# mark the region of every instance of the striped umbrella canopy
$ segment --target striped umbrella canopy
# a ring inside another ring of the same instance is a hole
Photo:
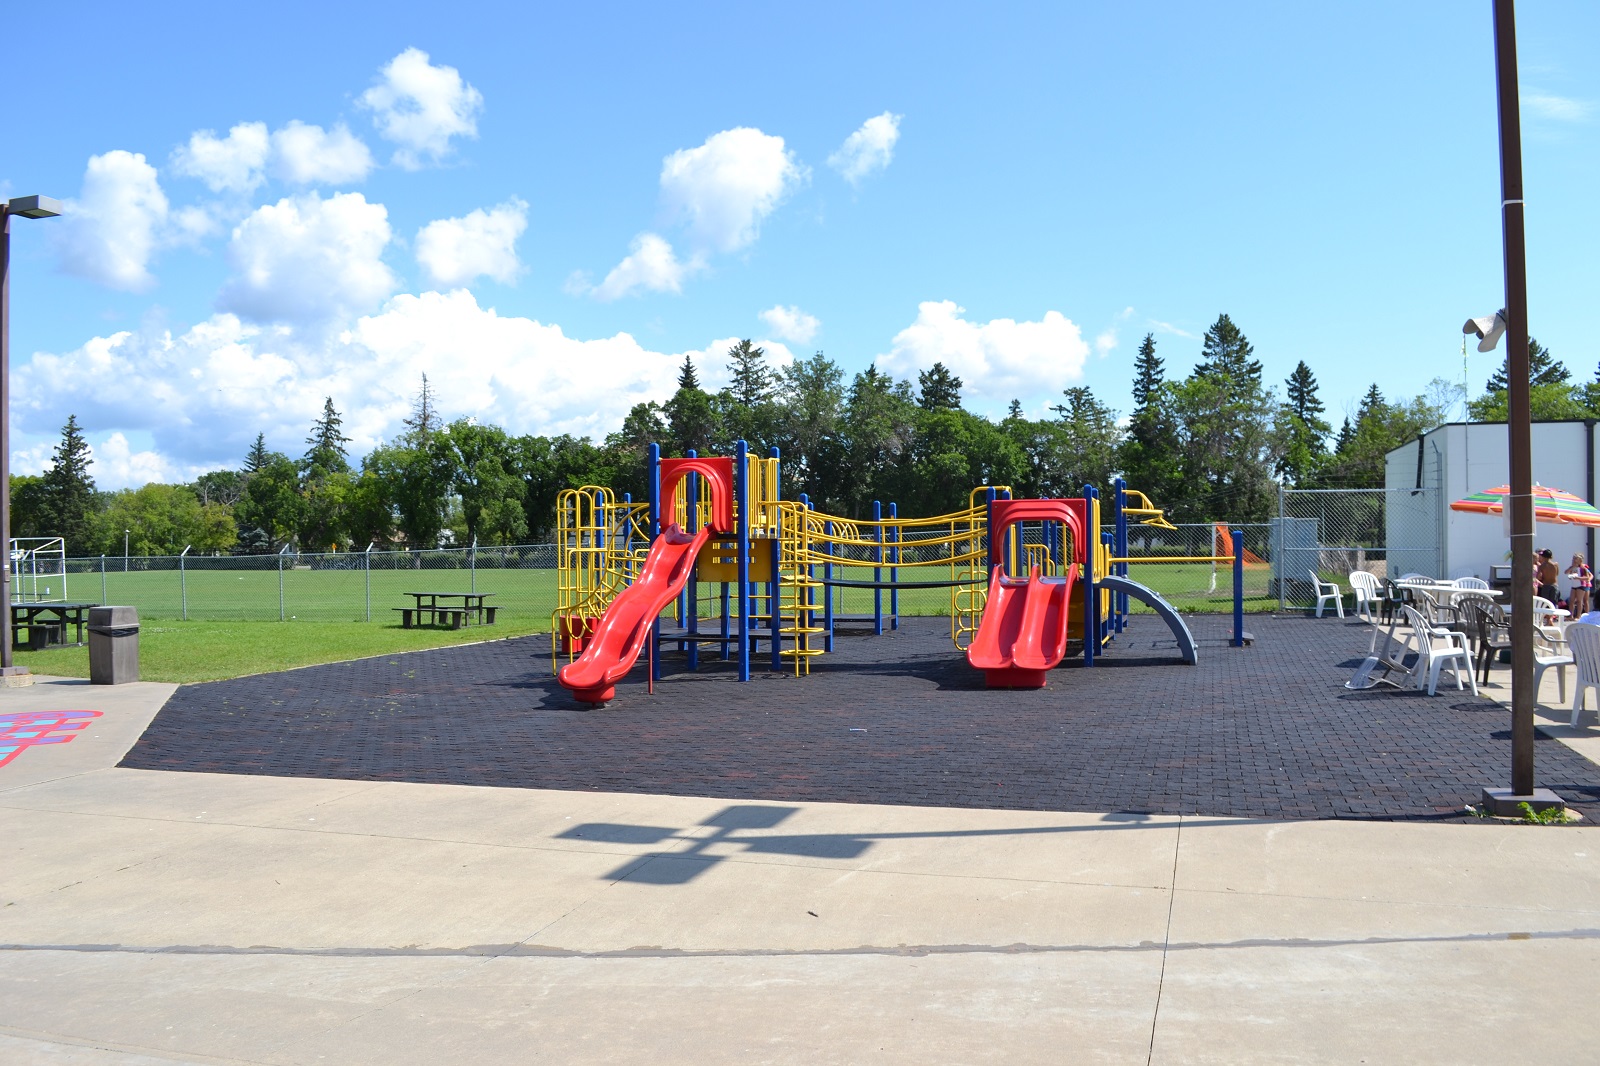
[[[1535,485],[1532,490],[1536,521],[1600,527],[1600,510],[1573,494],[1563,490]],[[1502,514],[1504,509],[1504,499],[1510,495],[1510,486],[1504,485],[1476,493],[1450,504],[1451,510],[1489,514]]]

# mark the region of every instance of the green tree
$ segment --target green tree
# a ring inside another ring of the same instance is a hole
[[[268,452],[258,468],[252,472],[243,494],[233,510],[238,529],[238,543],[247,552],[275,552],[292,541],[300,525],[303,498],[301,494],[299,472],[295,463],[282,453]]]
[[[44,532],[47,527],[46,481],[42,476],[12,475],[10,481],[10,532],[13,537],[40,537],[50,535]]]
[[[664,410],[668,425],[668,440],[666,444],[666,454],[681,457],[693,448],[698,454],[709,454],[714,442],[722,438],[722,418],[711,397],[699,388],[680,388],[666,404]]]
[[[302,501],[297,532],[299,542],[303,550],[324,551],[335,548],[346,532],[345,512],[348,505],[351,480],[345,445],[350,441],[341,431],[342,420],[328,396],[321,416],[316,420],[306,441],[308,448],[300,463]]]
[[[189,487],[203,505],[215,503],[231,506],[241,498],[248,479],[247,473],[230,470],[217,470],[200,475]]]
[[[1172,391],[1180,454],[1181,486],[1174,496],[1157,500],[1179,520],[1198,521],[1226,520],[1239,522],[1264,521],[1275,507],[1276,485],[1271,475],[1281,453],[1281,432],[1274,418],[1276,405],[1272,393],[1261,386],[1258,376],[1246,366],[1239,372],[1198,369]]]
[[[428,442],[435,433],[439,432],[443,425],[427,375],[421,374],[421,385],[411,413],[402,421],[406,431],[402,434],[402,439],[413,446],[419,446]]]
[[[350,479],[344,513],[351,551],[359,551],[374,543],[387,549],[392,542],[394,534],[394,511],[389,485],[364,459],[361,472]]]
[[[1129,487],[1144,492],[1160,507],[1181,495],[1182,476],[1179,435],[1176,419],[1173,388],[1165,379],[1164,362],[1157,353],[1154,335],[1146,333],[1136,357],[1132,394],[1135,405],[1121,450],[1120,465]]]
[[[685,354],[678,380],[678,388],[700,389],[700,383],[690,355]]]
[[[1306,485],[1315,480],[1327,457],[1326,439],[1332,428],[1321,416],[1325,408],[1318,396],[1318,383],[1307,364],[1301,360],[1286,382],[1286,436],[1283,454],[1277,465],[1278,475],[1294,485]]]
[[[266,447],[263,433],[258,433],[245,460],[243,470],[246,475],[251,474],[263,468],[269,460],[271,454]]]
[[[961,390],[964,383],[947,369],[942,362],[936,362],[929,369],[918,373],[918,406],[926,411],[957,410],[961,408]]]
[[[1451,384],[1436,378],[1425,393],[1409,399],[1388,403],[1375,383],[1364,395],[1353,423],[1347,418],[1335,448],[1324,481],[1330,485],[1353,488],[1382,487],[1385,483],[1387,454],[1395,448],[1443,424],[1458,396]]]
[[[501,427],[480,425],[468,419],[459,419],[451,424],[442,436],[451,462],[451,482],[460,504],[464,527],[465,543],[514,543],[527,532],[527,522],[522,503],[523,483],[517,472],[510,439]]]
[[[1261,388],[1262,364],[1253,358],[1254,348],[1225,312],[1206,332],[1203,342],[1202,362],[1194,370],[1195,376],[1205,378],[1227,378],[1233,381],[1238,389]]]
[[[310,446],[302,460],[302,468],[309,473],[318,471],[326,473],[349,472],[350,467],[345,446],[351,440],[341,432],[342,419],[332,403],[331,397],[326,397],[322,415],[315,422],[306,443]]]
[[[784,369],[779,394],[780,421],[777,430],[777,441],[784,459],[785,495],[794,499],[804,492],[816,507],[833,506],[839,497],[837,479],[841,476],[838,438],[845,397],[842,369],[818,350],[811,358],[797,360]]]
[[[92,545],[97,512],[95,484],[87,469],[93,462],[90,450],[74,415],[70,415],[62,431],[62,439],[53,452],[52,463],[43,476],[43,490],[39,510],[40,536],[59,536],[63,538],[68,555],[87,555]]]
[[[1059,416],[1060,428],[1056,443],[1060,453],[1057,482],[1076,488],[1067,495],[1078,496],[1085,485],[1093,485],[1105,491],[1119,468],[1123,432],[1118,426],[1116,412],[1098,401],[1087,386],[1078,386],[1064,390],[1065,403],[1052,408]]]
[[[753,345],[749,338],[737,342],[728,351],[730,382],[729,391],[735,403],[747,408],[755,408],[771,399],[774,385],[774,376],[766,361],[766,354],[763,348]]]
[[[908,382],[895,380],[871,366],[855,375],[847,395],[847,404],[840,428],[841,451],[839,496],[843,511],[848,517],[861,518],[869,515],[871,500],[888,500],[897,499],[896,487],[904,481],[901,467],[910,449],[916,427],[916,408]]]
[[[408,549],[423,550],[438,547],[447,519],[452,468],[446,447],[441,445],[438,429],[426,430],[421,422],[402,442],[378,446],[367,458],[365,466],[386,483],[400,533]]]
[[[1548,349],[1538,343],[1531,335],[1528,342],[1529,366],[1529,385],[1533,387],[1569,383],[1571,375],[1567,368],[1552,355]],[[1508,387],[1509,350],[1501,365],[1486,383],[1486,393],[1505,392]]]

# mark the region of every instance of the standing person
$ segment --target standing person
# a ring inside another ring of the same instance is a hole
[[[1593,583],[1594,573],[1587,565],[1583,554],[1575,553],[1567,573],[1572,579],[1571,591],[1569,595],[1569,610],[1574,617],[1588,613],[1591,608],[1590,601],[1590,592]]]
[[[1537,556],[1538,562],[1536,571],[1537,595],[1555,604],[1559,598],[1559,591],[1556,583],[1559,576],[1559,567],[1553,560],[1553,551],[1547,548],[1540,551]]]

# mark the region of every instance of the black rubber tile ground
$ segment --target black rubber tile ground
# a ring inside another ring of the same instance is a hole
[[[1509,711],[1469,693],[1349,692],[1341,687],[1365,651],[1367,629],[1335,619],[1250,617],[1256,644],[1240,650],[1226,646],[1227,618],[1197,618],[1200,664],[1182,666],[1163,625],[1150,616],[1134,616],[1129,630],[1092,670],[1074,664],[1054,671],[1044,691],[991,691],[952,646],[942,619],[908,619],[897,633],[839,638],[837,653],[817,660],[810,678],[763,674],[743,685],[720,660],[688,674],[671,655],[654,697],[646,694],[642,665],[608,708],[588,711],[551,678],[547,640],[536,636],[182,687],[121,764],[147,769],[694,795],[720,798],[1306,818],[1457,819],[1485,785],[1509,784]],[[1600,769],[1555,740],[1537,743],[1538,778],[1592,818],[1600,817]]]

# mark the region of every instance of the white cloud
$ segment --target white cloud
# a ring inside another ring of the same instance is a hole
[[[1593,111],[1593,105],[1588,102],[1547,93],[1529,92],[1521,97],[1522,104],[1537,117],[1561,122],[1584,122]]]
[[[726,351],[738,338],[723,338],[690,353],[649,351],[627,333],[589,340],[568,337],[560,327],[484,309],[467,289],[396,296],[378,313],[359,319],[342,333],[325,332],[307,340],[289,331],[251,325],[232,314],[218,314],[180,334],[157,331],[115,333],[63,354],[40,353],[13,371],[18,432],[42,438],[54,437],[70,411],[93,433],[149,434],[155,459],[127,449],[125,464],[133,472],[161,462],[184,477],[220,465],[236,466],[259,431],[270,446],[297,455],[324,399],[332,396],[356,456],[400,432],[422,373],[428,373],[445,418],[472,416],[519,433],[603,435],[616,429],[633,404],[671,397],[685,353],[701,367],[708,388],[727,383]],[[760,341],[774,367],[786,366],[794,356],[782,343]],[[95,454],[121,463],[109,443]],[[97,465],[94,475],[107,487],[116,487]],[[19,459],[32,454],[20,440]]]
[[[507,284],[514,282],[520,267],[514,244],[526,229],[528,204],[515,197],[487,212],[478,208],[464,217],[435,220],[421,228],[415,242],[415,255],[436,285],[451,287],[468,284],[483,275]]]
[[[200,130],[192,134],[188,143],[173,153],[174,172],[201,180],[214,192],[248,193],[261,184],[270,148],[267,127],[263,122],[246,122],[233,126],[226,138],[220,138],[211,130]]]
[[[663,202],[671,216],[684,222],[695,246],[726,252],[736,251],[755,241],[762,221],[779,205],[786,195],[807,177],[781,137],[769,135],[758,129],[741,127],[716,133],[697,148],[678,150],[664,159],[660,179]]]
[[[79,199],[68,201],[60,225],[54,228],[62,267],[70,273],[122,290],[143,291],[155,283],[148,265],[161,240],[161,229],[167,221],[169,206],[155,170],[142,155],[116,149],[89,159]]]
[[[669,242],[657,234],[646,232],[635,238],[629,254],[590,292],[598,299],[609,301],[641,291],[679,293],[685,278],[703,266],[703,260],[695,259],[686,262],[678,259]]]
[[[342,123],[335,125],[331,131],[294,120],[272,134],[273,170],[279,177],[296,184],[344,184],[364,180],[375,164],[367,146]]]
[[[809,344],[820,327],[820,320],[793,305],[786,307],[779,305],[761,312],[759,316],[778,337],[799,344]]]
[[[1194,339],[1195,335],[1167,322],[1151,319],[1148,324],[1155,332],[1173,335],[1187,339]]]
[[[258,208],[234,229],[228,255],[235,272],[218,295],[218,307],[253,320],[314,324],[345,318],[376,304],[395,289],[396,278],[380,257],[392,237],[385,206],[369,202],[359,193],[339,193],[323,201],[315,192]]]
[[[885,169],[891,163],[894,148],[899,138],[899,124],[904,117],[887,111],[869,119],[846,139],[837,151],[828,157],[828,164],[854,185],[873,172]]]
[[[890,352],[877,357],[877,366],[898,377],[910,378],[940,361],[964,381],[963,395],[999,406],[1014,397],[1049,396],[1082,379],[1089,348],[1078,326],[1057,311],[1048,311],[1039,322],[996,319],[981,324],[964,319],[964,309],[949,300],[921,302],[916,320],[894,337]]]
[[[476,118],[483,102],[481,93],[463,80],[457,68],[431,65],[428,53],[409,47],[382,69],[382,79],[361,96],[361,103],[374,112],[374,122],[383,138],[400,145],[393,160],[406,169],[418,169],[427,161],[437,162],[449,152],[451,137],[477,137]]]
[[[93,463],[91,471],[98,489],[107,490],[141,487],[152,482],[172,483],[186,481],[204,471],[199,469],[182,467],[154,450],[134,451],[127,438],[122,432],[111,432],[98,445],[90,443],[90,451]]]
[[[1134,308],[1129,306],[1115,316],[1112,324],[1095,337],[1094,346],[1097,355],[1102,359],[1107,357],[1118,346],[1119,340],[1118,334],[1121,324],[1131,318],[1134,312]]]

